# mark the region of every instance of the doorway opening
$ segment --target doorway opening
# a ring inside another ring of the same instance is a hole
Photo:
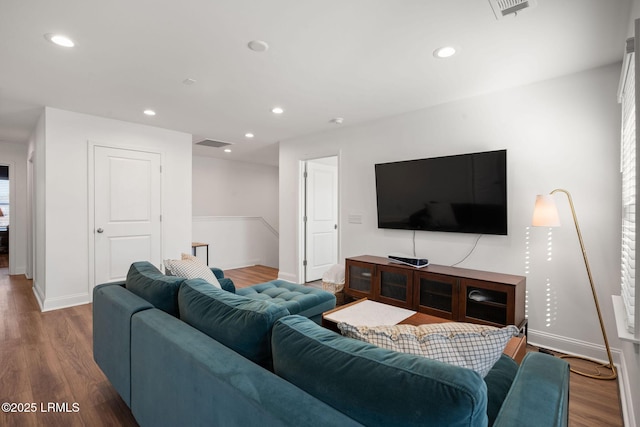
[[[9,255],[10,247],[9,243],[10,221],[10,216],[11,212],[10,207],[10,190],[9,165],[0,165],[0,268],[9,268]]]
[[[338,156],[327,157],[303,161],[303,195],[302,240],[301,245],[303,249],[302,265],[303,279],[305,283],[321,280],[323,274],[332,266],[338,262],[339,251],[338,206]]]

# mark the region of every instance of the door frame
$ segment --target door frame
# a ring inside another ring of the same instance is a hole
[[[298,283],[306,283],[306,266],[304,263],[306,259],[306,253],[307,231],[306,224],[304,220],[306,213],[306,208],[307,192],[305,175],[307,162],[335,157],[337,161],[337,181],[336,204],[338,212],[337,215],[337,236],[336,240],[337,260],[340,261],[341,257],[341,227],[340,216],[341,209],[340,202],[341,198],[340,181],[340,154],[331,154],[300,160],[299,165],[299,204],[298,227],[298,250]]]
[[[12,218],[17,218],[19,214],[16,214],[16,204],[15,199],[16,199],[15,166],[15,162],[11,161],[0,161],[0,165],[9,167],[9,172],[8,176],[9,180],[9,204],[10,214]],[[15,252],[15,238],[16,230],[15,232],[15,225],[13,234],[9,231],[8,239],[9,241],[8,245],[9,245],[8,255],[9,259],[8,271],[10,275],[16,274],[15,259],[15,255],[11,254]],[[25,225],[29,222],[25,211],[24,215],[25,219]],[[11,223],[15,223],[15,221],[11,221],[10,226],[11,228]]]
[[[9,168],[9,181],[10,179],[9,189],[10,193],[9,197],[10,213],[12,217],[16,218],[16,216],[11,214],[16,211],[16,191],[15,162],[7,162],[5,163]],[[15,232],[13,233],[9,232],[9,274],[16,274],[15,257],[15,249],[16,245],[15,238]]]
[[[95,159],[94,152],[96,147],[133,151],[160,155],[160,167],[163,168],[165,155],[163,150],[149,149],[149,147],[139,147],[125,144],[101,143],[89,140],[87,143],[88,163],[87,161],[88,181],[87,199],[88,201],[88,230],[88,273],[89,295],[92,300],[93,289],[96,285],[95,280],[95,179]],[[160,212],[161,218],[164,212],[164,203],[163,190],[165,186],[164,179],[164,173],[161,173],[160,180]],[[160,236],[160,243],[161,259],[164,259],[164,244],[163,237],[165,233],[164,226],[164,221],[161,221]]]

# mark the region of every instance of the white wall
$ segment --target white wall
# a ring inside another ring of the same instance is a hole
[[[278,167],[198,156],[193,156],[193,216],[248,216],[263,217],[267,223],[277,230],[279,226],[278,221]]]
[[[256,265],[261,265],[278,268],[278,233],[260,217],[234,216],[195,216],[193,220],[193,241],[202,242],[209,244],[209,265],[225,270]],[[197,256],[206,262],[206,248],[197,248]]]
[[[451,103],[363,125],[281,142],[280,149],[280,277],[290,280],[300,279],[298,240],[299,194],[299,160],[339,154],[341,255],[345,257],[367,254],[384,256],[392,252],[412,253],[412,232],[377,229],[374,163],[501,149],[508,149],[508,236],[484,236],[471,256],[460,267],[523,275],[527,273],[529,337],[532,342],[605,359],[599,327],[584,265],[566,199],[556,195],[564,226],[553,231],[553,261],[546,261],[547,229],[528,229],[536,194],[547,193],[560,186],[572,192],[612,346],[618,346],[610,297],[618,288],[620,243],[619,134],[620,108],[615,100],[621,65],[614,65],[544,82]],[[473,246],[476,235],[429,232],[418,232],[416,238],[417,254],[436,264],[450,265],[462,259]],[[349,214],[362,214],[362,224],[348,224]],[[531,255],[528,273],[525,267],[527,249]],[[551,286],[547,302],[547,278]]]
[[[38,246],[37,253],[44,252],[36,260],[37,295],[44,310],[89,302],[91,297],[89,262],[89,229],[88,148],[90,143],[123,147],[152,149],[161,153],[163,164],[162,199],[163,203],[163,257],[179,257],[180,253],[189,251],[191,240],[191,177],[192,167],[191,136],[184,133],[60,110],[46,107],[44,114],[44,137],[36,146],[36,156],[43,154],[44,159],[37,160],[36,193],[36,224],[44,223],[44,243],[39,236],[35,244],[44,246],[44,251]],[[39,150],[38,145],[43,145],[43,151]]]
[[[10,202],[12,208],[11,213],[10,236],[10,251],[11,263],[9,271],[10,274],[24,274],[26,270],[26,249],[27,205],[27,144],[0,142],[0,164],[10,164],[11,183]]]
[[[257,264],[278,267],[278,167],[199,156],[193,156],[193,241],[209,243],[209,265],[225,269],[234,268]],[[205,257],[202,249],[198,251],[199,256]]]

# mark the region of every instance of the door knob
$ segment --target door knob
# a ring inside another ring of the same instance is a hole
[[[97,231],[97,233],[103,233],[104,230],[101,228],[99,228],[95,231]]]
[[[334,229],[337,229],[338,227],[336,223],[334,226]]]

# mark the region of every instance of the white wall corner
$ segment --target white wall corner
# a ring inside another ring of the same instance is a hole
[[[32,289],[37,301],[41,311],[44,311],[44,302],[45,298],[44,294],[41,289],[37,284],[35,280],[34,279]]]

